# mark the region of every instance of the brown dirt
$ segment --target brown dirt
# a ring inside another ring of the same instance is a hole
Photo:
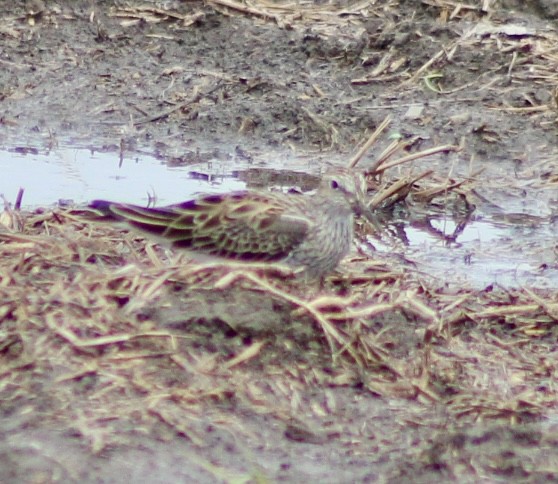
[[[357,255],[346,263],[353,275],[328,279],[322,297],[311,288],[266,286],[261,280],[189,268],[179,256],[164,256],[158,249],[111,229],[93,228],[66,210],[31,215],[22,234],[3,234],[0,248],[0,482],[169,482],[224,481],[415,482],[544,481],[558,478],[556,430],[556,292],[489,287],[481,291],[459,289],[410,272],[403,261],[374,262]],[[68,140],[107,150],[147,150],[172,163],[207,157],[229,159],[229,146],[238,146],[237,155],[265,162],[271,153],[292,150],[312,155],[315,162],[346,160],[389,113],[392,133],[410,140],[409,153],[441,144],[462,145],[463,150],[417,161],[415,167],[432,169],[439,178],[453,177],[473,181],[479,211],[504,217],[503,206],[552,224],[558,177],[556,115],[557,55],[556,11],[551,2],[498,2],[400,1],[276,4],[254,1],[249,9],[229,8],[222,2],[77,2],[69,1],[0,4],[0,134],[3,146],[49,146]],[[376,144],[363,168],[388,144]]]

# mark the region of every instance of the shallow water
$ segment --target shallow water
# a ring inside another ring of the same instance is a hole
[[[548,223],[527,227],[504,224],[487,218],[480,220],[474,220],[467,224],[455,240],[449,243],[415,227],[407,227],[406,231],[409,242],[405,256],[417,263],[417,269],[441,278],[452,285],[467,285],[479,288],[496,284],[506,287],[533,287],[558,288],[558,267],[555,250],[556,240],[556,227]],[[437,220],[442,232],[452,236],[455,225],[452,221]]]
[[[299,174],[315,171],[304,158],[298,158],[298,166],[290,162],[288,166],[298,173],[284,169],[271,154],[264,166],[274,166],[275,170],[259,168],[244,159],[235,159],[233,154],[225,160],[207,161],[179,166],[171,166],[152,155],[143,153],[124,156],[121,160],[115,151],[105,152],[72,146],[60,146],[53,150],[41,150],[30,148],[15,148],[0,150],[0,193],[13,203],[20,187],[25,189],[22,207],[28,209],[40,206],[52,206],[59,203],[84,204],[93,199],[100,198],[147,205],[150,197],[155,197],[158,205],[174,203],[193,197],[198,193],[223,192],[255,186],[285,188],[294,185],[304,185],[304,175]],[[459,226],[451,219],[433,218],[419,223],[406,220],[397,223],[397,234],[388,244],[383,240],[369,240],[375,250],[369,251],[372,256],[397,254],[414,263],[416,270],[441,279],[451,285],[481,287],[497,284],[507,287],[558,287],[558,273],[555,248],[556,226],[550,223],[505,223],[490,214],[478,210],[472,220]]]
[[[120,160],[117,153],[96,151],[83,148],[61,147],[49,152],[25,149],[0,151],[0,192],[10,201],[14,200],[19,188],[25,188],[22,207],[51,206],[61,201],[67,201],[78,205],[84,204],[93,199],[100,198],[133,203],[147,203],[149,195],[157,197],[158,204],[168,204],[184,200],[199,192],[224,191],[243,189],[245,184],[215,166],[211,178],[195,176],[195,166],[170,167],[150,154],[127,156]]]

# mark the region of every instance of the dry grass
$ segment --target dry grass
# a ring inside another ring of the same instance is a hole
[[[289,423],[297,420],[295,407],[311,414],[319,410],[306,406],[304,395],[315,386],[359,386],[376,395],[414,399],[425,404],[444,403],[457,420],[500,419],[516,422],[543,417],[557,402],[554,380],[557,363],[555,346],[558,305],[551,296],[526,289],[449,290],[442,284],[419,275],[403,265],[390,265],[355,254],[343,264],[342,274],[328,278],[323,289],[303,287],[285,269],[193,266],[180,255],[164,254],[157,247],[111,228],[89,224],[74,210],[58,210],[26,215],[23,232],[2,232],[0,246],[1,389],[4,408],[25,405],[30,395],[41,395],[45,400],[41,418],[68,426],[81,434],[96,452],[119,440],[117,429],[128,422],[147,430],[161,422],[197,443],[202,443],[199,424],[208,420],[234,429],[235,417],[222,406],[232,402]],[[78,402],[87,399],[87,415]]]

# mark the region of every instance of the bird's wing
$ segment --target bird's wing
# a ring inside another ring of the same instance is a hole
[[[302,199],[293,201],[286,197],[277,197],[271,194],[248,192],[239,192],[222,195],[206,195],[197,199],[161,208],[145,208],[134,205],[97,201],[91,202],[90,207],[102,215],[98,220],[110,220],[124,222],[129,226],[172,246],[214,256],[247,261],[274,261],[281,260],[300,244],[307,234],[311,221],[296,207],[301,205]]]

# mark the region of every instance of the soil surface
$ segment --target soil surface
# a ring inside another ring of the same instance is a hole
[[[358,166],[365,170],[395,138],[409,141],[405,155],[444,144],[461,147],[413,162],[413,171],[432,170],[432,178],[470,182],[477,215],[513,228],[544,228],[551,236],[531,246],[509,243],[513,250],[536,252],[542,270],[556,270],[555,246],[558,170],[557,90],[558,80],[558,11],[552,1],[411,1],[399,0],[279,3],[255,2],[62,1],[0,3],[0,142],[4,149],[50,149],[63,142],[116,153],[150,152],[171,165],[218,161],[290,170],[304,160],[305,171],[317,174],[326,163],[345,163],[388,115],[392,119],[388,130]],[[241,287],[221,296],[194,285],[203,297],[184,300],[176,287],[165,287],[154,307],[145,308],[158,277],[128,285],[123,297],[117,273],[104,286],[120,313],[112,328],[129,332],[181,331],[181,325],[202,319],[206,324],[183,333],[171,347],[155,342],[150,349],[158,356],[145,357],[144,346],[127,341],[86,348],[49,322],[46,306],[32,317],[16,305],[0,312],[0,481],[5,482],[386,482],[508,482],[512,480],[539,482],[558,478],[558,444],[556,436],[555,353],[556,287],[547,287],[548,305],[533,297],[531,310],[543,311],[545,317],[525,330],[502,316],[500,326],[477,325],[470,310],[467,324],[443,333],[425,323],[427,311],[418,304],[369,321],[367,328],[385,351],[376,366],[350,365],[334,358],[314,318],[292,312],[292,301],[257,290],[246,294]],[[99,320],[81,331],[74,320],[72,326],[80,338],[106,337],[106,321]],[[443,296],[450,280],[435,287],[415,282],[425,303]],[[14,262],[14,274],[29,262],[12,244],[1,256]],[[119,245],[106,242],[99,257],[109,266]],[[41,347],[55,348],[67,361],[49,361]],[[330,282],[324,289],[343,296],[343,281]],[[8,287],[16,278],[0,271],[0,287]],[[53,296],[50,309],[72,303]],[[505,290],[506,304],[522,298]],[[274,330],[251,327],[264,319]],[[119,261],[110,270],[129,270]],[[78,285],[83,280],[72,272],[71,280]],[[76,248],[71,257],[87,258]],[[393,177],[409,168],[394,168]],[[496,288],[484,287],[483,298]]]

